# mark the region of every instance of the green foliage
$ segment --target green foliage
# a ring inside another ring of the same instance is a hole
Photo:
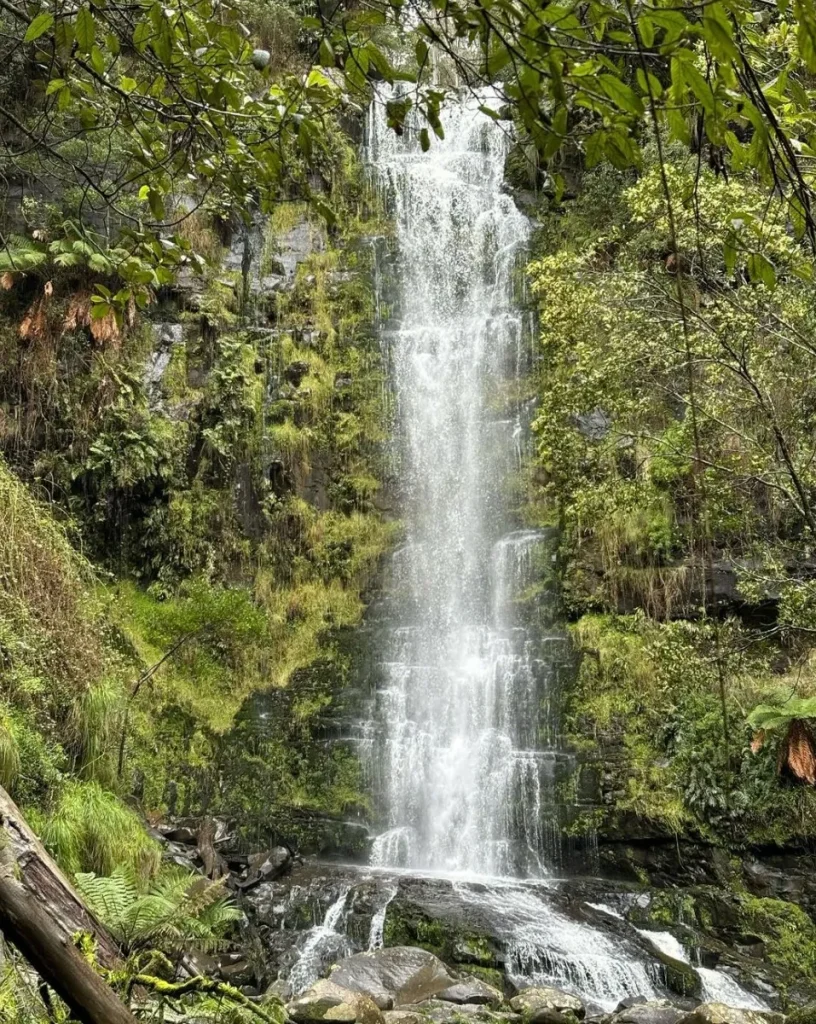
[[[402,5],[394,0],[383,0],[373,7],[338,11],[328,42],[325,23],[306,21],[324,35],[319,54],[323,65],[344,64],[347,85],[360,90],[368,77],[417,80],[418,87],[392,96],[386,105],[390,124],[400,132],[417,109],[426,125],[419,133],[423,150],[431,145],[431,134],[443,136],[439,112],[447,80],[500,86],[482,108],[486,116],[498,121],[512,115],[522,131],[524,146],[535,154],[535,163],[551,170],[544,181],[557,200],[566,190],[559,159],[577,152],[588,169],[604,163],[621,170],[642,165],[641,139],[646,135],[710,153],[712,163],[732,176],[749,171],[767,192],[779,191],[784,220],[791,220],[795,236],[816,246],[816,224],[811,214],[813,191],[807,168],[812,146],[810,74],[816,67],[816,13],[809,3],[797,3],[763,15],[747,0],[717,2],[702,13],[693,5],[639,8],[629,3],[613,9],[599,1],[588,5],[570,0],[533,10],[521,0],[499,0],[488,7],[461,5],[451,9],[445,0],[434,0],[414,31],[415,53],[393,63],[386,57],[387,24],[402,27]],[[766,215],[729,202],[720,210],[728,225],[718,240],[718,249],[731,268],[742,266],[754,282],[771,289],[781,275],[773,257],[756,244],[765,234]],[[665,180],[661,185],[668,200],[674,183]]]
[[[118,866],[125,866],[136,875],[149,878],[157,869],[160,857],[158,847],[147,835],[141,820],[134,812],[128,809],[112,794],[102,789],[97,782],[67,781],[59,794],[55,808],[46,820],[42,832],[43,841],[60,865],[71,874],[87,871],[110,875]]]
[[[743,724],[742,707],[755,701],[763,686],[780,693],[787,684],[769,676],[768,655],[758,645],[745,652],[746,630],[733,622],[720,626],[720,643],[729,680],[727,712],[733,733],[724,736],[717,667],[710,657],[713,639],[711,625],[681,622],[661,623],[640,614],[633,616],[583,616],[571,629],[582,659],[576,683],[568,698],[565,725],[586,761],[608,764],[612,752],[616,758],[615,777],[624,794],[615,793],[615,808],[632,811],[676,833],[692,829],[719,840],[775,841],[816,832],[816,801],[811,789],[780,789],[776,777],[776,751],[770,746],[757,757],[748,748],[749,734]]]
[[[753,729],[766,731],[787,728],[793,720],[811,720],[816,718],[816,697],[802,698],[792,696],[783,703],[775,705],[761,704],[754,708],[748,716],[748,723]]]
[[[90,6],[35,10],[13,3],[4,8],[4,32],[18,40],[10,74],[28,67],[33,93],[24,107],[9,88],[2,90],[4,118],[17,129],[4,156],[7,172],[19,174],[36,166],[47,174],[75,180],[75,198],[66,187],[62,220],[51,238],[41,231],[5,252],[2,270],[17,274],[82,267],[96,284],[92,316],[101,319],[115,313],[120,324],[133,304],[143,305],[184,266],[201,267],[203,261],[178,224],[209,195],[211,206],[226,215],[247,215],[255,205],[268,210],[282,183],[310,197],[306,171],[332,159],[323,120],[339,106],[340,90],[324,73],[295,58],[272,79],[268,59],[260,60],[235,7],[217,8],[207,0],[175,8],[147,1],[136,6],[115,5],[102,12]],[[105,232],[99,232],[97,211],[107,211]]]
[[[193,951],[214,952],[223,947],[225,933],[242,914],[225,895],[224,885],[180,868],[166,868],[145,886],[144,881],[131,867],[119,866],[110,876],[101,876],[94,873],[79,873],[76,877],[77,888],[87,904],[109,930],[126,954],[148,949],[157,949],[175,956]]]
[[[268,620],[245,588],[214,585],[199,577],[185,582],[173,596],[157,588],[152,594],[125,582],[117,588],[112,609],[113,616],[135,648],[142,663],[148,667],[157,663],[174,647],[173,655],[144,687],[139,705],[150,718],[168,702],[189,711],[210,728],[220,731],[228,726],[238,706],[252,687],[260,684],[271,641]]]

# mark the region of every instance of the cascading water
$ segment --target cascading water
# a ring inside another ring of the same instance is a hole
[[[391,828],[375,844],[374,861],[382,865],[493,875],[542,873],[548,852],[547,803],[553,772],[555,752],[541,749],[548,642],[564,640],[524,629],[514,613],[514,601],[550,538],[545,531],[515,530],[505,507],[508,472],[517,463],[521,411],[502,417],[489,409],[523,367],[527,350],[522,315],[513,305],[514,270],[529,233],[529,223],[502,188],[507,139],[503,128],[487,120],[474,100],[449,107],[444,116],[445,136],[423,154],[418,138],[399,139],[387,126],[383,103],[374,104],[368,151],[380,183],[393,202],[398,248],[399,320],[388,336],[399,421],[400,473],[407,538],[395,566],[403,592],[373,716],[370,759]]]
[[[569,763],[558,742],[557,678],[571,658],[565,635],[556,628],[548,580],[556,542],[552,531],[522,529],[512,516],[512,481],[525,449],[529,408],[518,399],[518,383],[531,366],[523,316],[514,306],[514,270],[527,242],[529,224],[503,189],[506,132],[478,111],[486,96],[449,105],[442,115],[446,135],[423,154],[416,131],[399,138],[388,128],[383,101],[374,102],[367,151],[376,176],[393,209],[396,232],[396,295],[377,298],[377,309],[390,316],[381,330],[398,411],[399,500],[408,535],[392,560],[393,586],[385,600],[385,636],[371,683],[371,710],[361,736],[355,733],[375,801],[387,825],[374,843],[370,869],[324,864],[325,878],[313,878],[301,895],[307,907],[315,892],[327,893],[288,973],[290,991],[300,992],[339,957],[357,949],[377,950],[389,937],[389,915],[412,914],[464,934],[488,937],[513,985],[554,984],[574,992],[599,1009],[612,1010],[623,997],[665,995],[665,970],[656,954],[661,934],[640,934],[626,921],[624,896],[616,907],[588,900],[593,884],[585,879],[577,891],[551,876],[560,868],[559,820],[555,796],[559,765]],[[727,993],[742,1006],[758,1004],[726,974],[698,969],[707,992]],[[266,912],[283,927],[298,907],[273,905]]]

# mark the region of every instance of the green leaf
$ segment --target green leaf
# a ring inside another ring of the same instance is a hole
[[[326,38],[320,40],[319,53],[319,59],[322,66],[327,67],[334,67],[336,62],[335,53],[330,41]]]
[[[90,52],[95,40],[96,29],[93,15],[88,7],[81,7],[77,15],[75,28],[77,45],[81,52],[86,53]]]
[[[716,3],[709,6],[703,16],[704,37],[712,53],[720,60],[736,60],[739,56],[739,50],[734,41],[732,27],[725,12],[720,4]]]
[[[42,12],[33,19],[26,32],[24,38],[24,42],[28,43],[33,41],[45,34],[53,25],[55,20],[54,15],[50,12]]]
[[[141,21],[136,27],[133,33],[133,44],[137,50],[142,51],[150,39],[153,31],[151,27],[146,21]]]
[[[98,46],[94,45],[91,49],[90,58],[91,64],[94,70],[100,75],[104,74],[105,66],[105,62],[101,51]]]
[[[60,78],[49,80],[46,90],[46,97],[58,91],[66,85],[66,81]]]
[[[649,14],[644,14],[639,17],[637,24],[639,33],[645,47],[650,48],[654,45],[655,29],[654,21],[650,18]]]
[[[614,75],[602,74],[597,77],[597,83],[613,103],[620,109],[626,112],[642,115],[645,110],[641,99],[630,87]]]
[[[123,76],[120,80],[119,87],[122,91],[128,94],[132,93],[137,88],[137,84],[136,80],[127,76]]]
[[[772,264],[764,254],[760,253],[753,253],[748,257],[747,264],[748,272],[752,281],[761,283],[771,291],[776,286],[776,275],[775,270]]]
[[[429,132],[427,128],[423,127],[420,132],[420,142],[421,148],[423,152],[427,152],[430,148],[430,137]]]

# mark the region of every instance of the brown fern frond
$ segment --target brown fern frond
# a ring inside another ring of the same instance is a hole
[[[764,746],[766,737],[766,733],[764,729],[759,729],[753,736],[750,746],[752,753],[755,754],[762,750]]]
[[[94,340],[103,345],[117,345],[120,339],[120,335],[119,328],[114,313],[111,309],[105,316],[91,319],[90,328]]]
[[[63,333],[69,333],[89,326],[91,320],[90,311],[90,292],[81,291],[76,293],[70,298],[62,326]]]
[[[34,301],[27,311],[19,326],[19,335],[21,339],[34,341],[41,340],[47,333],[47,324],[45,312],[45,299],[41,297]]]
[[[790,724],[787,736],[787,765],[796,777],[812,785],[816,785],[816,752],[813,735],[809,727],[800,719],[793,719]]]
[[[14,283],[14,276],[9,272],[0,273],[0,289],[7,291],[13,287]]]

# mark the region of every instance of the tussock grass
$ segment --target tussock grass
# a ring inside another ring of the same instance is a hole
[[[53,516],[47,507],[38,502],[0,459],[0,653],[12,664],[26,663],[31,670],[40,670],[69,690],[80,691],[101,674],[104,662],[104,649],[98,623],[99,616],[93,592],[94,578],[90,565],[71,545],[66,530]]]
[[[147,835],[140,819],[111,793],[103,789],[98,783],[75,780],[65,783],[55,809],[42,828],[43,841],[62,868],[71,874],[87,871],[105,875],[111,874],[119,866],[126,866],[143,878],[149,878],[157,871],[160,861],[159,847]]]

